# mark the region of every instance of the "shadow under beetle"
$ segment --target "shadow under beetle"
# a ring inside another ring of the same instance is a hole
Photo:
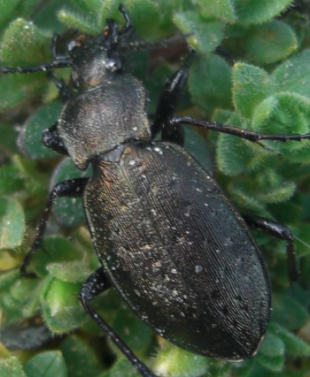
[[[40,220],[34,242],[21,267],[24,274],[33,254],[41,246],[46,225],[54,201],[58,196],[83,197],[87,219],[95,249],[102,266],[90,276],[83,286],[80,296],[83,307],[144,377],[155,377],[148,367],[140,361],[90,305],[92,298],[113,286],[136,314],[157,333],[171,342],[191,352],[224,360],[239,361],[254,355],[263,339],[269,321],[271,305],[270,282],[265,262],[246,224],[256,227],[286,241],[290,279],[296,279],[296,266],[292,234],[287,228],[267,219],[255,217],[243,217],[235,210],[212,177],[182,148],[181,124],[188,124],[233,135],[254,142],[269,140],[283,141],[309,139],[310,135],[265,135],[211,122],[173,115],[187,76],[187,68],[181,68],[165,84],[156,112],[153,125],[149,125],[146,110],[146,90],[138,79],[123,71],[120,51],[124,46],[130,48],[127,38],[133,31],[129,16],[121,5],[120,9],[127,23],[120,32],[115,21],[109,19],[103,33],[96,37],[80,37],[68,45],[68,57],[58,57],[56,50],[57,37],[53,38],[54,61],[35,67],[0,68],[0,73],[26,73],[72,66],[71,86],[67,87],[61,80],[53,79],[67,99],[57,123],[43,133],[42,140],[44,145],[62,154],[69,155],[79,169],[85,170],[90,163],[94,172],[92,177],[67,180],[56,185],[49,195],[44,213]],[[162,141],[152,141],[157,132],[162,133]]]

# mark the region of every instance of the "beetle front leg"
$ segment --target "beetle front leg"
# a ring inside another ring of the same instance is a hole
[[[188,71],[186,68],[182,68],[171,76],[164,86],[159,102],[157,106],[154,122],[152,128],[152,132],[153,138],[158,132],[162,131],[162,140],[173,141],[177,142],[180,146],[184,144],[184,137],[180,131],[180,127],[176,126],[170,125],[169,120],[173,115],[178,104],[185,83],[188,75]]]
[[[69,155],[67,150],[57,131],[57,123],[53,125],[48,129],[43,132],[41,139],[42,144],[58,153],[65,155]]]
[[[236,127],[230,126],[225,125],[210,121],[197,120],[193,118],[187,117],[176,116],[171,118],[170,118],[169,122],[171,126],[179,127],[184,124],[187,125],[192,125],[203,129],[210,130],[231,135],[236,136],[249,141],[258,143],[261,141],[266,141],[268,140],[284,142],[291,141],[300,141],[304,139],[310,139],[310,133],[304,134],[303,135],[295,134],[291,135],[279,134],[270,135],[266,134],[261,134],[257,132],[253,131],[244,130]]]
[[[26,255],[21,266],[20,271],[22,275],[26,275],[26,269],[30,262],[32,257],[36,251],[41,247],[47,222],[50,215],[53,204],[57,197],[79,197],[83,195],[85,188],[89,178],[75,178],[77,179],[68,180],[57,184],[50,193],[46,203],[44,211],[38,225],[36,229],[36,236],[34,241],[30,250]]]
[[[266,233],[271,235],[276,238],[287,241],[287,245],[286,249],[288,266],[288,273],[289,279],[291,283],[297,281],[298,277],[298,272],[295,252],[294,243],[294,238],[292,234],[290,229],[278,223],[268,219],[261,217],[244,215],[243,217],[246,222],[249,226]]]
[[[89,304],[94,297],[107,290],[111,285],[108,279],[105,275],[102,267],[94,272],[87,280],[83,285],[80,295],[80,299],[84,307],[87,312],[91,317],[100,327],[105,333],[108,338],[112,340],[115,344],[134,366],[144,377],[156,377],[144,363],[140,360],[137,357],[131,350],[119,337],[109,325],[93,310]]]

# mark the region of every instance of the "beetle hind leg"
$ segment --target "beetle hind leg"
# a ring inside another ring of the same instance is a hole
[[[145,364],[140,361],[130,349],[119,337],[113,330],[90,306],[90,302],[94,297],[107,290],[111,285],[102,268],[102,267],[94,272],[87,280],[83,285],[82,289],[80,293],[80,299],[84,307],[87,312],[91,317],[100,327],[105,333],[107,337],[111,339],[120,350],[124,354],[137,370],[141,373],[143,377],[156,377],[149,369]]]
[[[168,120],[168,124],[177,128],[183,125],[190,125],[195,126],[202,129],[214,131],[238,137],[258,144],[264,147],[261,143],[263,141],[267,141],[269,140],[282,142],[293,141],[300,141],[306,139],[310,139],[310,133],[304,134],[294,134],[290,135],[282,134],[263,134],[253,131],[246,130],[236,127],[217,123],[212,121],[208,121],[196,119],[190,117],[182,116],[173,116]]]

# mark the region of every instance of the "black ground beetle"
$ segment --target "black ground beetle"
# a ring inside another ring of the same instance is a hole
[[[286,241],[290,276],[292,280],[297,276],[292,233],[287,228],[263,218],[243,217],[235,210],[212,177],[177,143],[182,141],[179,125],[187,124],[236,136],[254,142],[269,140],[280,141],[310,139],[310,135],[265,135],[211,122],[173,115],[187,76],[187,68],[181,68],[166,82],[151,128],[146,113],[146,91],[140,81],[123,71],[120,50],[128,41],[128,37],[133,31],[129,16],[121,5],[120,10],[126,21],[125,27],[119,31],[116,21],[109,20],[103,33],[96,37],[81,37],[68,45],[68,57],[58,57],[56,50],[57,37],[52,38],[54,59],[51,63],[33,67],[1,68],[0,73],[27,73],[70,66],[72,70],[70,87],[54,78],[61,91],[69,97],[56,124],[44,132],[42,139],[44,145],[62,154],[69,155],[79,169],[85,170],[90,163],[94,172],[92,177],[73,179],[57,184],[49,195],[44,213],[39,223],[35,240],[20,269],[24,273],[35,251],[41,246],[46,225],[54,200],[58,197],[80,196],[84,198],[86,214],[95,249],[102,266],[90,276],[83,286],[80,296],[83,307],[144,377],[155,377],[89,304],[93,297],[113,286],[136,314],[162,337],[191,352],[224,360],[238,361],[253,356],[261,343],[269,321],[271,304],[270,282],[265,262],[246,225],[254,226]],[[154,135],[160,131],[163,141],[153,142]]]

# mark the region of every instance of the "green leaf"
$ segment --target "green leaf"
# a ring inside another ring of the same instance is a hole
[[[2,122],[0,125],[0,135],[1,133],[0,147],[3,153],[10,155],[14,153],[18,153],[18,149],[17,145],[16,140],[18,133],[17,131],[11,124]]]
[[[84,207],[82,198],[58,198],[53,208],[53,212],[57,220],[57,222],[63,226],[70,227],[75,227],[86,223]],[[75,178],[86,177],[90,177],[92,174],[92,169],[90,165],[87,170],[83,172],[77,169],[70,158],[64,158],[59,164],[56,168],[53,174],[50,184],[50,190],[58,183],[67,180]]]
[[[70,0],[70,3],[80,11],[90,14],[92,14],[93,17],[96,16],[96,10],[101,6],[102,0]]]
[[[175,23],[182,33],[193,33],[195,34],[187,38],[188,43],[190,44],[192,48],[201,53],[205,55],[213,51],[221,42],[224,36],[224,24],[220,21],[212,21],[203,19],[198,13],[190,11],[186,12],[178,13],[173,18]]]
[[[273,169],[268,167],[265,167],[253,173],[248,177],[240,177],[230,182],[229,189],[231,195],[235,195],[238,193],[242,195],[240,198],[244,195],[242,206],[249,201],[245,198],[251,198],[251,202],[262,205],[272,203],[276,203],[288,200],[293,195],[297,185],[292,181],[285,180],[284,178]]]
[[[61,281],[75,283],[81,282],[82,284],[91,274],[91,269],[85,266],[85,261],[83,260],[81,261],[74,261],[59,263],[50,263],[47,267],[48,272],[49,270],[49,275],[54,277]]]
[[[29,297],[34,291],[38,283],[35,279],[19,278],[10,288],[10,292],[13,298],[21,303],[27,301],[28,301]]]
[[[45,325],[32,323],[31,321],[24,321],[20,322],[14,322],[10,325],[1,328],[1,341],[8,349],[13,350],[33,350],[37,349],[41,347],[49,341],[53,340],[53,334],[49,331]]]
[[[126,308],[118,311],[113,323],[112,327],[115,331],[121,338],[133,351],[138,352],[143,350],[147,348],[150,343],[153,336],[152,330],[145,324],[131,311]]]
[[[289,330],[297,330],[303,326],[307,321],[309,317],[309,314],[305,307],[304,307],[299,303],[294,298],[287,295],[281,295],[277,294],[279,295],[274,295],[273,300],[273,305],[272,320],[285,327]]]
[[[208,57],[201,57],[196,59],[190,72],[189,81],[189,89],[194,102],[208,114],[212,113],[216,107],[229,108],[232,106],[231,101],[231,88],[232,84],[231,77],[231,69],[224,59],[211,53]]]
[[[228,176],[236,176],[246,171],[250,172],[252,171],[256,171],[265,164],[265,161],[268,156],[268,152],[264,151],[262,148],[257,146],[252,143],[230,135],[220,134],[217,139],[216,160],[219,170]],[[221,117],[225,124],[233,125],[242,129],[247,129],[247,123],[235,113],[223,112],[217,112],[215,120],[221,122]]]
[[[250,143],[243,140],[239,138],[230,136],[231,135],[220,134],[218,138],[217,147],[217,153],[216,158],[219,170],[225,174],[229,176],[235,176],[242,173],[250,167],[252,159],[256,156],[255,149]]]
[[[40,292],[41,286],[42,284],[33,279],[19,278],[10,288],[10,300],[12,300],[12,310],[16,310],[20,311],[23,317],[27,318],[35,315],[37,312],[39,304]]]
[[[284,342],[287,354],[297,357],[309,357],[310,355],[310,345],[292,333],[290,332],[285,328],[277,324],[273,323],[271,325],[270,323],[270,328],[274,334],[278,337]]]
[[[246,208],[244,209],[250,210],[257,214],[261,216],[267,216],[267,212],[264,204],[259,201],[255,196],[255,194],[249,192],[248,189],[241,184],[237,181],[232,181],[228,187],[228,190],[230,197],[236,205],[237,205],[241,208]]]
[[[45,351],[47,352],[42,352],[32,358],[26,363],[25,367],[25,371],[28,377],[68,377],[68,370],[61,352],[57,351]]]
[[[188,126],[190,127],[184,127],[185,135],[185,142],[184,147],[196,160],[198,162],[209,172],[213,172],[214,168],[214,162],[211,153],[207,138],[205,134],[201,132],[201,130]]]
[[[155,359],[153,369],[157,375],[187,377],[187,376],[196,377],[204,375],[208,370],[208,360],[206,357],[195,355],[186,351],[167,342],[164,342],[164,347],[160,348]]]
[[[43,76],[42,73],[38,73],[31,75],[21,75],[17,74],[13,75],[5,75],[0,78],[0,111],[13,108],[25,102],[28,98],[32,98],[36,91],[41,91],[45,87],[46,79],[41,80]]]
[[[8,165],[0,168],[0,195],[8,195],[18,191],[22,189],[23,184],[23,180],[20,176],[18,171],[14,165]]]
[[[126,359],[122,358],[122,359],[118,360],[108,371],[102,373],[97,377],[141,377],[141,375],[131,363]]]
[[[194,0],[194,3],[198,5],[200,12],[203,17],[210,18],[214,17],[215,18],[221,20],[225,22],[232,23],[236,21],[236,17],[234,4],[232,0]]]
[[[298,238],[302,240],[305,243],[297,242],[296,245],[296,249],[295,251],[297,256],[310,255],[309,247],[306,245],[310,245],[310,224],[308,223],[300,223],[300,225],[298,229],[294,230],[294,235],[298,236]],[[291,220],[292,216],[290,216]],[[310,274],[310,269],[309,272]]]
[[[8,198],[0,198],[0,249],[13,249],[21,245],[23,241],[25,230],[25,221],[23,209],[17,200]]]
[[[46,267],[48,264],[53,263],[69,261],[75,261],[80,258],[80,253],[72,243],[66,239],[59,236],[49,236],[44,238],[43,244],[45,252],[42,250],[38,250],[34,255],[32,259],[32,264],[34,267],[35,273],[40,276],[46,276],[47,272]]]
[[[46,324],[53,333],[62,333],[70,331],[80,326],[85,322],[87,314],[79,302],[79,293],[81,289],[81,284],[68,283],[55,279],[47,279],[46,283],[41,299],[41,305],[43,317]]]
[[[17,358],[18,357],[11,357],[7,359],[0,359],[0,376],[3,377],[26,377],[26,375],[23,370],[21,365]],[[38,377],[40,376],[35,376]]]
[[[24,65],[28,65],[45,62],[46,60],[50,60],[50,44],[51,36],[50,34],[39,29],[32,23],[19,18],[11,23],[9,27],[6,30],[3,37],[1,47],[1,60],[11,66]]]
[[[46,2],[43,7],[38,7],[34,13],[33,11],[32,18],[36,25],[41,28],[45,28],[59,34],[63,33],[65,31],[65,27],[57,18],[57,14],[64,4],[64,0],[54,0],[51,2]],[[38,0],[33,0],[36,1]]]
[[[62,104],[58,102],[54,102],[40,107],[38,111],[37,110],[24,126],[22,131],[20,134],[18,142],[22,152],[32,159],[39,159],[50,158],[58,156],[58,154],[50,149],[49,149],[42,144],[41,139],[44,130],[48,128],[56,122],[59,116],[62,106]]]
[[[19,155],[13,155],[13,161],[14,167],[16,167],[18,171],[20,176],[24,181],[24,185],[27,190],[36,198],[43,194],[45,200],[46,194],[46,188],[48,176],[41,171],[38,170],[36,164],[28,159],[24,159]]]
[[[298,43],[296,35],[293,29],[287,24],[277,20],[254,27],[248,35],[245,41],[245,47],[247,56],[250,60],[262,64],[267,64],[274,63],[285,58],[291,54],[297,49]]]
[[[260,353],[266,356],[267,357],[276,357],[284,355],[285,351],[285,347],[283,341],[278,337],[269,332],[267,332],[267,333],[260,348]]]
[[[20,1],[19,4],[16,9],[16,13],[19,15],[20,15],[25,18],[31,18],[33,14],[37,11],[37,0],[22,0],[24,1]]]
[[[173,21],[173,14],[174,14],[181,11],[183,7],[183,0],[169,0],[169,2],[167,1],[161,1],[157,3],[160,16],[160,24],[159,28],[165,33],[167,33],[167,35],[175,33],[175,27]]]
[[[284,91],[292,92],[309,97],[310,97],[310,68],[309,64],[310,56],[310,49],[307,49],[295,55],[281,64],[278,68],[273,71],[271,77],[276,84],[276,90],[279,92]]]
[[[254,1],[252,0],[234,0],[236,12],[238,17],[238,22],[244,25],[247,24],[259,24],[270,20],[274,17],[278,15],[288,7],[292,0],[271,0],[273,1],[265,0]]]
[[[80,31],[80,32],[84,32],[91,35],[96,34],[100,31],[100,27],[96,24],[95,20],[89,15],[83,15],[76,12],[73,12],[69,10],[64,9],[58,12],[58,17],[59,21],[63,23],[69,28],[76,29]]]
[[[292,197],[294,193],[296,188],[296,184],[292,181],[284,180],[277,172],[272,169],[265,168],[264,171],[256,175],[257,180],[256,182],[257,184],[255,188],[256,192],[255,195],[257,199],[264,203],[276,203],[287,200]]]
[[[0,0],[0,11],[1,9],[0,16],[0,25],[2,25],[7,22],[11,19],[13,14],[14,14],[15,9],[19,3],[21,1],[19,0],[14,0],[8,1],[4,0]]]
[[[0,276],[0,291],[8,291],[11,286],[12,286],[14,282],[20,278],[20,274],[19,271],[18,271],[14,270],[16,271],[5,272],[7,273],[2,273]]]
[[[257,67],[243,63],[236,63],[233,68],[233,100],[236,110],[243,116],[247,118],[251,118],[254,110],[257,105],[269,95],[272,90],[272,86],[270,82],[268,74],[263,70]]]
[[[252,124],[255,131],[267,134],[305,134],[309,132],[309,116],[310,100],[306,97],[293,93],[280,93],[273,96],[268,97],[259,104],[258,104],[253,113],[253,120]],[[301,150],[308,144],[307,141],[296,143],[291,142],[286,145],[281,145],[281,143],[267,142],[265,143],[273,150],[282,152],[289,158],[292,156],[291,151]]]
[[[157,4],[153,1],[149,0],[128,0],[124,3],[129,14],[131,15],[132,23],[139,34],[146,38],[156,36],[158,35],[158,30],[160,16]]]
[[[64,341],[61,346],[61,350],[66,363],[68,367],[69,377],[81,377],[85,376],[90,377],[97,377],[100,372],[101,372],[102,368],[95,353],[94,349],[89,346],[84,340],[75,336],[71,336]]]
[[[259,360],[257,360],[262,366],[271,371],[275,372],[279,372],[283,370],[284,364],[285,358],[284,360],[284,355],[276,356],[271,357],[266,355],[260,355],[256,358]]]
[[[101,5],[97,8],[97,17],[98,23],[102,28],[106,23],[107,19],[111,18],[115,19],[120,20],[120,14],[118,9],[119,9],[120,4],[124,3],[124,1],[122,0],[104,0],[106,1],[101,1]]]

